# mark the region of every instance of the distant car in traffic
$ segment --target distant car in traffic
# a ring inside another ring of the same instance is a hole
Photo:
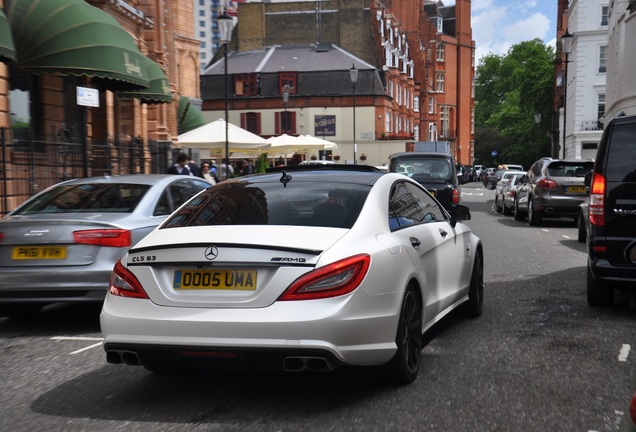
[[[496,183],[495,192],[494,205],[496,212],[504,212],[504,202],[505,194],[510,192],[509,191],[510,182],[515,179],[519,179],[516,184],[518,184],[523,175],[527,174],[522,171],[511,171],[509,170],[502,173],[500,180]],[[504,214],[508,213],[507,209]]]
[[[448,213],[419,183],[404,175],[380,172],[369,166],[338,165],[271,169],[267,173],[225,181],[194,197],[127,253],[115,265],[100,320],[107,362],[142,366],[156,373],[177,368],[247,369],[326,372],[341,366],[381,366],[396,382],[409,383],[417,377],[421,362],[423,333],[455,308],[469,317],[478,317],[483,309],[483,253],[481,241],[463,221],[471,218],[467,206],[453,205]]]
[[[594,162],[590,160],[566,160],[547,158],[540,159],[533,164],[528,173],[522,180],[522,184],[516,189],[515,213],[515,220],[523,220],[527,214],[529,224],[533,226],[540,225],[544,217],[569,217],[576,223],[578,215],[579,205],[586,199],[586,187],[584,183],[585,175],[593,169]]]
[[[118,259],[132,246],[144,237],[177,208],[199,192],[211,186],[207,181],[197,177],[178,175],[125,175],[75,179],[56,184],[32,197],[0,220],[0,314],[15,318],[36,314],[44,305],[60,302],[102,302],[108,289],[111,272]]]
[[[451,155],[439,152],[402,152],[391,155],[389,162],[389,172],[395,172],[404,174],[413,179],[426,188],[447,210],[451,209],[452,204],[460,204],[461,200],[461,195],[460,184],[457,175],[456,166]]]

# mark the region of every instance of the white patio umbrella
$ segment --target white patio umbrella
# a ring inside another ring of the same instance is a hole
[[[322,149],[327,150],[333,150],[337,148],[337,144],[333,142],[323,139],[310,135],[300,135],[299,138],[300,138],[311,143],[314,143],[318,145],[323,145]]]
[[[216,149],[224,152],[226,143],[226,124],[224,119],[217,120],[182,134],[178,136],[178,141],[183,147],[205,149]],[[230,152],[240,151],[242,152],[253,151],[257,152],[269,146],[269,142],[265,139],[244,129],[230,123],[228,123],[228,147]]]

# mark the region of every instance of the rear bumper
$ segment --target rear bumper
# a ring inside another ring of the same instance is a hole
[[[2,275],[0,279],[0,303],[12,303],[35,302],[51,303],[58,302],[102,302],[108,289],[112,269],[92,270],[83,267],[81,272],[70,268],[44,269],[10,269],[4,268],[0,271]]]
[[[550,198],[535,197],[534,200],[535,209],[541,211],[544,216],[548,217],[552,216],[557,217],[574,217],[578,215],[578,210],[579,206],[584,200],[584,198],[564,197],[548,197]]]
[[[594,278],[599,282],[613,285],[617,289],[624,291],[636,292],[636,266],[624,267],[613,266],[608,260],[595,258],[589,260],[589,264],[590,270]]]

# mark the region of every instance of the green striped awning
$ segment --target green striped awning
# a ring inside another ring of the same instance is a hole
[[[172,101],[172,98],[168,79],[161,68],[157,63],[146,57],[144,66],[149,82],[149,87],[145,89],[134,90],[119,92],[119,96],[125,98],[136,98],[145,103],[151,104],[154,103],[168,103]]]
[[[180,96],[178,108],[178,133],[179,135],[197,128],[206,124],[206,123],[201,114],[197,109],[191,106],[190,99],[186,96]]]
[[[9,60],[14,61],[16,58],[15,47],[9,23],[5,14],[3,10],[0,8],[0,61],[4,61]]]
[[[147,88],[149,84],[146,74],[144,56],[138,49],[132,36],[124,30],[111,15],[81,0],[5,0],[5,10],[12,30],[17,56],[15,66],[35,74],[68,75],[93,77],[98,81],[105,81],[104,87],[131,88]]]

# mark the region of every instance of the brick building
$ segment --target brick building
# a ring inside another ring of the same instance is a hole
[[[164,172],[169,162],[170,151],[176,144],[181,122],[196,123],[196,102],[199,98],[199,41],[194,38],[193,0],[86,0],[0,0],[12,33],[16,57],[0,59],[0,127],[2,131],[2,177],[0,183],[0,214],[5,213],[36,192],[65,178],[129,172]],[[152,164],[151,152],[161,157],[158,163]],[[80,101],[80,94],[91,97]],[[57,45],[46,45],[54,40]]]
[[[442,2],[407,0],[396,1],[350,0],[278,2],[273,1],[240,3],[238,9],[238,23],[229,46],[228,69],[231,89],[228,104],[230,122],[251,128],[244,120],[247,114],[260,117],[260,127],[251,130],[262,135],[273,135],[279,132],[281,115],[294,115],[296,129],[290,133],[320,135],[320,129],[315,127],[321,116],[330,116],[337,126],[327,138],[337,143],[342,161],[350,161],[354,143],[361,149],[356,153],[368,155],[367,163],[377,165],[386,163],[388,153],[412,149],[415,141],[450,140],[453,154],[458,163],[471,164],[473,159],[474,73],[474,45],[470,21],[470,0],[457,0],[455,6],[444,6]],[[222,53],[217,53],[216,60],[202,73],[203,116],[210,121],[224,116]],[[349,77],[349,69],[353,64],[359,69],[362,80],[355,85],[355,140],[352,131],[354,90]],[[290,76],[297,83],[286,107],[282,105],[284,76]],[[252,94],[237,93],[237,81],[252,74],[255,84]],[[349,63],[340,62],[342,52],[349,57]],[[308,50],[302,57],[293,48]],[[384,90],[378,92],[378,81]]]

